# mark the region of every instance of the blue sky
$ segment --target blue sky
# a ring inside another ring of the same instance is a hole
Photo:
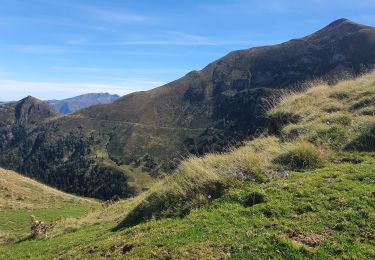
[[[197,70],[232,50],[243,49],[256,46],[273,44],[306,35],[326,25],[336,19],[345,17],[360,23],[375,25],[375,0],[340,1],[306,0],[203,0],[199,1],[137,0],[0,0],[0,101],[15,100],[30,95],[43,99],[59,99],[90,92],[108,92],[122,95],[136,91],[149,89],[179,78],[191,70]]]

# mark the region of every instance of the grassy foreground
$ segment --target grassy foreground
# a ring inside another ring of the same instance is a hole
[[[16,240],[23,239],[30,234],[31,222],[30,216],[33,215],[50,223],[66,217],[80,217],[95,209],[99,208],[99,203],[67,194],[48,187],[11,171],[0,169],[0,243],[9,243]]]
[[[174,175],[155,185],[148,191],[132,199],[116,203],[107,208],[93,211],[80,218],[73,217],[56,221],[49,238],[11,242],[0,246],[0,258],[13,259],[49,259],[53,258],[68,259],[101,259],[105,258],[154,259],[264,259],[273,258],[296,259],[373,259],[375,255],[375,73],[354,80],[346,81],[332,87],[319,84],[303,93],[290,94],[284,97],[279,105],[269,110],[270,132],[248,143],[242,147],[225,154],[208,155],[202,158],[192,158],[182,163]]]

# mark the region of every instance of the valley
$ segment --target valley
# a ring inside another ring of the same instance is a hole
[[[270,123],[266,114],[267,109],[286,93],[300,90],[309,86],[309,82],[320,80],[330,84],[371,71],[375,63],[375,31],[373,27],[358,24],[346,19],[341,19],[308,36],[272,46],[259,47],[232,52],[220,59],[211,63],[200,71],[192,71],[182,78],[152,90],[132,93],[121,98],[110,104],[96,105],[65,116],[60,116],[40,100],[30,97],[17,102],[1,106],[0,145],[0,165],[67,192],[101,199],[126,198],[135,195],[146,188],[139,182],[133,179],[133,187],[128,185],[128,175],[137,178],[132,172],[142,172],[142,176],[149,175],[148,182],[150,183],[170,174],[176,170],[180,162],[191,155],[202,155],[208,152],[222,152],[258,136],[267,130]]]
[[[300,259],[375,259],[375,27],[363,24],[373,24],[374,4],[369,1],[344,2],[326,1],[197,1],[180,2],[146,1],[48,1],[30,0],[26,1],[3,1],[0,11],[0,30],[3,36],[0,43],[0,80],[1,100],[19,100],[11,102],[0,102],[0,259]],[[336,19],[344,15],[359,21]]]
[[[154,185],[147,191],[133,198],[119,201],[105,207],[98,207],[95,202],[85,203],[91,209],[83,216],[74,212],[67,213],[71,218],[52,219],[42,215],[40,217],[53,224],[48,237],[13,242],[4,240],[0,246],[0,257],[14,259],[35,258],[86,259],[118,258],[125,259],[155,259],[278,258],[294,259],[327,258],[347,258],[370,259],[374,257],[375,244],[373,238],[374,225],[375,163],[375,113],[373,99],[375,92],[375,74],[371,73],[352,80],[345,80],[333,86],[317,83],[306,91],[283,95],[278,105],[268,110],[267,116],[271,122],[268,132],[228,152],[211,154],[200,157],[193,157],[182,162],[174,174]],[[5,176],[22,179],[29,185],[31,181],[7,171]],[[66,195],[78,206],[81,199],[56,192],[64,199]],[[57,193],[40,185],[39,189]],[[56,203],[46,205],[52,210]],[[34,198],[36,208],[40,198]],[[23,188],[22,181],[16,181]],[[6,199],[9,204],[13,199]],[[26,197],[33,198],[35,194]]]

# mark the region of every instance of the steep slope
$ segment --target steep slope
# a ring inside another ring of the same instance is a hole
[[[94,105],[103,104],[107,104],[111,103],[120,98],[120,96],[116,95],[112,95],[108,93],[90,93],[88,94],[84,94],[79,96],[66,99],[62,100],[51,100],[45,101],[52,109],[58,113],[63,114],[69,114],[77,111]]]
[[[67,194],[48,187],[30,179],[22,176],[12,171],[0,169],[0,243],[9,241],[17,237],[21,237],[30,234],[31,221],[30,220],[30,215],[34,215],[49,221],[54,221],[66,217],[77,217],[82,216],[89,212],[92,208],[98,208],[98,203],[91,200],[84,199]]]
[[[265,116],[265,110],[271,103],[275,103],[283,93],[300,89],[304,82],[319,79],[332,83],[347,76],[355,76],[374,68],[375,60],[375,28],[357,24],[342,18],[310,36],[277,45],[247,49],[233,52],[209,65],[201,71],[193,71],[180,79],[150,91],[138,92],[125,96],[111,104],[94,106],[40,125],[32,131],[23,132],[8,145],[1,150],[0,164],[64,190],[88,196],[107,198],[117,195],[125,197],[135,192],[126,187],[130,176],[136,179],[138,173],[148,173],[154,177],[161,176],[174,170],[180,160],[191,153],[203,154],[209,151],[222,151],[232,145],[252,137],[264,131],[269,122]],[[92,165],[101,165],[99,171]],[[114,182],[115,178],[119,178],[122,182]],[[148,181],[153,182],[149,175]]]
[[[110,165],[106,165],[99,161],[95,161],[95,151],[99,150],[94,134],[84,133],[82,129],[73,129],[64,133],[58,123],[61,118],[42,101],[32,97],[28,97],[18,102],[0,106],[0,166],[14,170],[59,189],[72,193],[104,199],[109,199],[114,196],[127,197],[134,193],[134,188],[128,186],[128,178],[122,170]]]
[[[7,103],[0,106],[0,117],[2,124],[9,123],[35,124],[39,124],[49,119],[52,119],[58,115],[54,112],[42,101],[30,96],[29,96],[17,102]]]
[[[216,147],[209,144],[219,143],[219,147],[233,140],[232,137],[237,140],[254,134],[265,127],[264,111],[268,104],[267,99],[273,99],[285,91],[298,88],[301,83],[320,78],[332,82],[346,75],[354,75],[375,68],[375,28],[361,25],[342,19],[329,25],[325,28],[309,36],[277,45],[236,51],[212,63],[202,70],[188,73],[185,77],[150,91],[134,93],[124,97],[110,105],[93,107],[80,112],[78,116],[95,121],[120,121],[130,125],[126,130],[115,132],[109,145],[124,147],[120,149],[109,149],[110,154],[121,162],[121,158],[131,157],[132,154],[142,154],[149,153],[157,162],[174,156],[170,153],[160,153],[160,149],[167,150],[172,145],[167,137],[151,128],[156,127],[185,129],[190,131],[179,137],[180,146],[173,151],[175,156],[187,151],[199,153]],[[142,145],[142,138],[145,134],[139,125],[148,127],[151,137],[145,138],[160,140],[155,144]]]
[[[111,118],[131,122],[160,126],[197,128],[212,127],[223,129],[253,130],[259,127],[259,120],[253,121],[262,112],[253,108],[255,102],[280,89],[294,89],[296,84],[319,78],[330,79],[340,78],[344,73],[355,74],[374,68],[375,60],[375,28],[357,24],[344,19],[335,22],[320,31],[304,38],[273,46],[261,47],[233,52],[209,65],[201,71],[191,72],[184,77],[166,85],[150,91],[135,93],[125,96],[113,104],[106,106],[99,106],[82,111],[81,114],[94,118],[103,119]],[[245,111],[237,111],[234,109],[246,109]]]
[[[182,163],[178,170],[166,180],[154,186],[150,191],[128,201],[122,201],[82,218],[68,222],[55,222],[55,236],[50,239],[29,240],[0,247],[0,257],[20,259],[42,256],[47,259],[59,257],[64,259],[99,258],[146,259],[215,259],[220,258],[243,259],[374,259],[374,242],[375,218],[374,206],[375,178],[375,73],[354,80],[344,81],[333,87],[321,83],[302,93],[283,96],[281,103],[268,112],[272,125],[271,134],[259,137],[228,153],[208,155],[202,158],[192,158]]]
[[[284,96],[281,104],[269,111],[268,115],[272,123],[269,129],[270,134],[259,137],[244,146],[229,153],[221,155],[208,155],[202,158],[193,158],[182,163],[176,173],[159,186],[155,186],[149,191],[145,199],[130,212],[120,226],[130,226],[151,218],[178,216],[184,215],[191,209],[207,202],[206,196],[219,197],[225,188],[234,184],[241,178],[240,174],[253,181],[263,182],[275,174],[283,175],[284,170],[304,171],[322,167],[328,163],[338,164],[345,162],[360,163],[363,159],[350,154],[353,150],[357,155],[361,152],[375,152],[375,72],[353,81],[345,81],[332,88],[326,85],[318,85],[304,93]]]

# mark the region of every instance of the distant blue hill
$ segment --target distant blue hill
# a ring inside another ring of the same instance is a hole
[[[88,93],[90,94],[85,94],[78,96],[66,99],[60,100],[51,100],[45,101],[52,109],[61,114],[69,114],[74,112],[94,105],[103,104],[108,104],[113,102],[120,98],[120,96],[107,93]]]

